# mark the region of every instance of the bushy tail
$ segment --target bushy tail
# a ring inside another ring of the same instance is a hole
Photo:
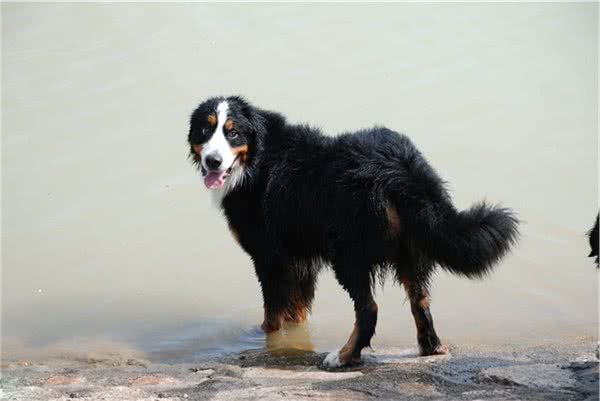
[[[440,204],[427,206],[417,211],[413,216],[406,219],[411,227],[409,234],[414,240],[417,247],[426,255],[434,260],[441,266],[450,272],[470,277],[481,277],[490,271],[495,263],[507,253],[518,237],[518,220],[510,209],[487,205],[483,202],[476,205],[467,210],[458,212],[448,201]]]
[[[400,148],[403,153],[391,158],[395,166],[380,169],[377,177],[385,182],[384,187],[389,191],[386,196],[396,208],[407,237],[411,239],[415,248],[450,272],[470,277],[481,277],[490,271],[495,263],[507,253],[518,237],[518,221],[515,215],[510,209],[492,206],[482,202],[464,211],[458,211],[454,206],[442,180],[406,137],[400,137],[405,142]]]

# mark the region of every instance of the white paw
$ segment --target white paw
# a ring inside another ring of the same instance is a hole
[[[323,366],[329,368],[337,368],[341,367],[341,363],[339,357],[339,351],[335,351],[328,354],[323,361]]]

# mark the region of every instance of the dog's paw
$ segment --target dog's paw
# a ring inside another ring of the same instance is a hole
[[[327,355],[323,361],[323,366],[327,368],[339,368],[343,366],[339,356],[339,350],[335,350],[337,351],[332,352]]]
[[[449,349],[447,345],[440,344],[434,349],[433,354],[434,355],[445,355],[449,353]]]
[[[449,349],[447,345],[439,344],[437,346],[432,349],[426,350],[428,349],[421,349],[420,352],[420,356],[428,356],[441,355],[445,355],[449,353]]]

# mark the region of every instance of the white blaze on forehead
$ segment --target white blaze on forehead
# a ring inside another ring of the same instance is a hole
[[[206,157],[211,154],[217,154],[221,157],[222,161],[220,169],[223,171],[231,167],[235,159],[231,148],[225,137],[225,133],[223,128],[227,119],[227,116],[229,108],[227,101],[221,101],[217,107],[217,126],[212,136],[207,143],[204,144],[201,153],[201,159],[204,168],[208,170],[208,168],[205,163]]]

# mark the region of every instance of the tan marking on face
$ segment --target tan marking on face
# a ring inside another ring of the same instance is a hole
[[[248,145],[242,145],[240,146],[234,147],[232,148],[232,152],[235,158],[239,158],[241,163],[245,163],[247,160],[248,149]]]
[[[225,123],[224,126],[225,131],[229,131],[233,129],[234,125],[233,120],[229,118],[228,118]]]
[[[207,120],[209,125],[214,128],[216,126],[217,122],[217,118],[215,114],[214,113],[209,115],[208,114]]]
[[[203,146],[199,144],[192,144],[192,148],[194,153],[199,156],[201,153]]]
[[[387,232],[390,238],[397,238],[400,233],[400,219],[398,213],[394,207],[390,206],[386,206],[386,213],[388,225],[388,229]]]

